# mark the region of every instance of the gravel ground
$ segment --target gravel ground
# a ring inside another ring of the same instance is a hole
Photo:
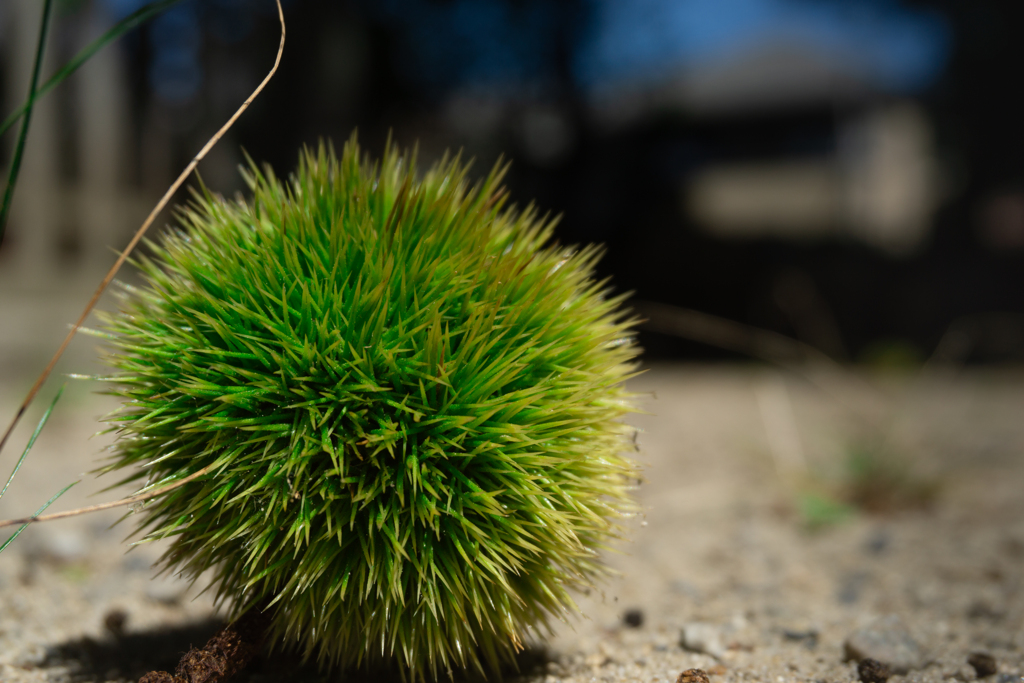
[[[995,683],[1022,683],[1024,661],[1024,374],[1014,369],[919,375],[789,375],[755,367],[656,366],[632,382],[648,413],[634,417],[647,480],[636,491],[646,513],[633,524],[632,540],[608,559],[621,575],[578,601],[585,616],[557,624],[553,636],[537,640],[506,679],[535,682],[674,682],[684,669],[703,668],[713,683],[839,683],[859,679],[853,656],[880,659],[899,671],[892,683],[985,680]],[[152,578],[160,547],[146,544],[126,553],[130,520],[110,530],[121,514],[112,512],[30,527],[0,558],[0,681],[133,681],[152,668],[171,668],[184,649],[204,642],[219,624],[208,597],[172,577]],[[24,514],[97,463],[107,437],[86,440],[111,404],[80,381],[71,387],[22,472],[0,504],[2,517]],[[880,512],[843,514],[802,506],[852,481],[846,458],[857,447],[885,454],[882,461],[906,466]],[[239,681],[391,680],[387,674],[322,675],[284,655],[258,661]],[[111,498],[118,490],[94,496],[105,484],[88,475],[54,509]],[[0,390],[0,415],[10,416],[26,380],[6,377]],[[32,431],[26,424],[2,460],[5,471]],[[900,503],[929,502],[927,506],[901,509]]]

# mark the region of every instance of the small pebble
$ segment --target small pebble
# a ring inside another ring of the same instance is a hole
[[[1006,614],[1004,609],[993,605],[988,602],[979,600],[974,602],[968,607],[967,614],[968,618],[975,619],[985,619],[993,621],[999,621],[1003,619]]]
[[[859,601],[864,587],[867,583],[869,578],[867,574],[863,572],[853,572],[844,576],[837,594],[837,600],[843,604],[853,604]]]
[[[783,637],[787,640],[796,642],[800,642],[808,649],[813,649],[817,647],[819,633],[816,628],[808,628],[806,629],[783,629]]]
[[[638,628],[642,626],[644,622],[644,614],[642,610],[638,609],[630,609],[625,612],[623,616],[623,621],[627,627]]]
[[[859,680],[863,683],[884,683],[891,677],[891,672],[888,666],[874,659],[866,658],[859,661],[857,667]]]
[[[1003,552],[1009,557],[1015,559],[1024,558],[1024,539],[1011,536],[1004,539],[1002,546]]]
[[[890,537],[887,531],[879,529],[872,533],[865,543],[865,547],[868,552],[873,555],[880,555],[886,552],[890,545]]]
[[[993,675],[997,673],[998,669],[995,658],[991,654],[980,652],[975,652],[970,655],[967,660],[968,664],[974,669],[978,678],[985,678]]]
[[[708,675],[704,670],[695,668],[682,671],[676,680],[676,683],[710,683]]]
[[[911,636],[902,623],[894,614],[877,619],[866,627],[858,630],[849,636],[844,644],[846,661],[859,661],[865,659],[873,659],[887,665],[893,674],[904,674],[911,670],[922,668],[925,663],[922,648]]]
[[[111,609],[104,617],[103,623],[106,629],[116,638],[120,638],[124,636],[126,623],[128,619],[128,615],[124,610],[118,609]]]
[[[719,631],[716,627],[702,623],[692,623],[683,625],[680,643],[685,649],[711,655],[720,659],[725,653],[725,649],[722,644]]]

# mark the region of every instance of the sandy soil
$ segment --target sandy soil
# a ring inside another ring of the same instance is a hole
[[[632,540],[608,560],[622,575],[578,601],[586,616],[567,621],[525,653],[512,680],[537,682],[672,682],[685,669],[698,667],[710,672],[712,683],[838,683],[857,680],[856,664],[846,661],[844,645],[857,631],[889,624],[899,632],[879,635],[884,645],[904,647],[915,667],[892,682],[972,681],[978,675],[967,659],[974,653],[990,653],[998,666],[991,683],[1021,683],[1024,668],[1024,373],[1008,369],[894,376],[792,375],[754,367],[657,366],[632,383],[648,413],[634,417],[647,480],[636,491],[646,513],[633,524]],[[161,548],[143,545],[125,554],[131,520],[109,530],[117,512],[29,528],[0,558],[0,681],[126,681],[154,668],[171,668],[182,651],[205,640],[218,625],[208,597],[170,577],[153,580],[150,566]],[[0,517],[24,514],[97,463],[106,438],[86,439],[110,404],[77,383],[63,400],[28,463],[0,504]],[[846,458],[855,447],[882,454],[879,461],[906,467],[884,512],[831,515],[804,509],[812,493],[827,500],[853,480]],[[381,680],[381,674],[323,675],[284,656],[257,662],[239,681]],[[54,509],[111,498],[117,491],[90,496],[107,484],[87,476]],[[10,416],[25,381],[11,379],[0,389],[0,415]],[[32,431],[25,425],[1,461],[5,473]],[[932,494],[930,507],[899,509],[899,494],[913,501]]]

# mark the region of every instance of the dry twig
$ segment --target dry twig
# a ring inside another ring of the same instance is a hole
[[[56,520],[119,507],[133,505],[158,496],[177,488],[207,473],[213,466],[211,465],[166,486],[144,493],[137,494],[118,500],[84,507],[62,512],[0,521],[0,528],[25,524]]]

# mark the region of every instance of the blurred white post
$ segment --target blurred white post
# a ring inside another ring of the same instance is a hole
[[[76,76],[77,121],[79,126],[77,155],[79,161],[80,177],[77,207],[84,269],[90,272],[108,268],[114,259],[112,249],[122,250],[127,239],[128,225],[132,218],[126,210],[123,184],[125,177],[124,167],[128,151],[129,119],[126,77],[120,47],[115,44],[106,47],[94,55],[80,70]],[[82,47],[98,37],[113,23],[93,2],[78,39]]]
[[[16,272],[18,280],[26,286],[44,285],[55,276],[56,239],[63,211],[58,158],[58,121],[55,100],[51,97],[44,97],[35,104],[16,191],[12,206],[7,238],[11,239],[12,252],[3,268]],[[5,56],[7,89],[5,99],[12,109],[24,102],[28,93],[43,5],[37,0],[3,0],[8,3],[7,52]],[[40,82],[52,71],[52,58],[44,59]],[[8,135],[7,158],[13,149],[16,133]],[[47,55],[53,54],[52,35],[47,47]],[[5,164],[3,170],[5,179],[9,167]]]
[[[865,241],[892,253],[907,253],[920,246],[927,237],[933,212],[938,202],[937,171],[930,126],[926,115],[919,105],[905,102],[876,108],[848,123],[840,139],[839,162],[845,176],[845,205],[849,229]]]

